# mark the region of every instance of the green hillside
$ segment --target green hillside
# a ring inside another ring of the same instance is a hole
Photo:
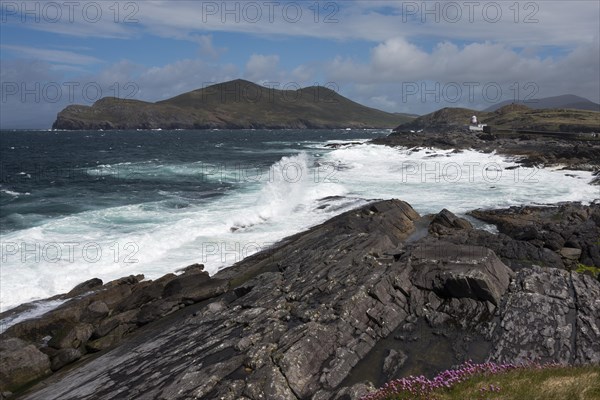
[[[198,129],[225,128],[232,129],[255,128],[277,129],[328,128],[392,128],[414,118],[403,114],[388,113],[361,105],[350,100],[325,87],[309,87],[296,90],[280,90],[261,86],[245,80],[234,80],[185,93],[172,98],[154,103],[140,101],[111,98],[103,98],[91,106],[76,105],[68,106],[58,114],[53,128],[74,130],[89,129]]]
[[[461,108],[445,108],[417,118],[396,128],[395,131],[417,130],[421,129],[432,130],[448,130],[461,128],[469,123],[471,116],[477,115],[479,122],[493,126],[494,131],[503,130],[511,131],[518,130],[544,131],[551,132],[600,132],[600,112],[572,109],[531,109],[523,105],[511,104],[503,107],[493,112],[487,112]]]

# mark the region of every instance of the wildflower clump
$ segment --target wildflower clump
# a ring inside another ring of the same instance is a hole
[[[551,364],[544,365],[537,363],[524,363],[520,364],[506,363],[497,363],[489,362],[477,364],[469,360],[456,368],[447,370],[440,373],[430,380],[424,376],[410,376],[388,382],[381,388],[377,391],[365,396],[360,400],[436,400],[435,394],[441,390],[454,388],[454,386],[475,376],[496,375],[520,368],[542,368],[555,365]],[[491,393],[497,393],[501,392],[501,387],[492,384],[488,386],[480,388],[480,395],[484,396]]]

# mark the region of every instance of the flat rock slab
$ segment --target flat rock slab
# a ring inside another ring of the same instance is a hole
[[[214,276],[213,280],[230,282],[232,289],[195,307],[194,315],[182,309],[147,325],[117,347],[72,370],[58,373],[24,394],[25,399],[107,399],[122,398],[175,399],[201,398],[206,399],[354,399],[372,389],[355,371],[399,373],[390,364],[390,349],[395,351],[393,358],[410,366],[427,359],[433,369],[444,369],[474,356],[468,337],[481,336],[488,342],[479,358],[514,361],[533,353],[548,361],[591,362],[598,359],[600,281],[558,269],[524,268],[515,275],[489,247],[463,242],[478,232],[465,224],[455,224],[439,238],[415,236],[423,220],[407,203],[395,200],[377,202],[348,212],[300,234],[285,239],[276,247],[248,258]],[[459,348],[450,333],[460,335],[464,348]],[[176,292],[185,291],[187,281],[182,280]],[[432,339],[427,346],[418,341],[420,336]],[[420,354],[411,351],[419,343]]]

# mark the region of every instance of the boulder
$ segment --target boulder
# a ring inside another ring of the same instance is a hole
[[[506,291],[514,272],[500,261],[492,250],[478,246],[456,245],[442,241],[430,242],[419,247],[412,252],[414,271],[412,282],[417,286],[424,289],[432,290],[441,297],[450,298],[469,298],[481,301],[488,301],[495,305],[499,304],[502,296]]]
[[[81,283],[75,286],[72,290],[67,293],[66,297],[75,297],[89,292],[93,290],[97,289],[103,285],[103,281],[98,278],[94,278],[87,281]]]
[[[568,260],[577,261],[581,255],[583,250],[576,248],[562,247],[564,248],[560,249],[560,253],[562,257]]]
[[[52,371],[56,371],[61,368],[81,358],[82,354],[81,354],[80,350],[71,348],[66,348],[57,351],[55,355],[51,359],[51,367]]]
[[[367,382],[363,383],[358,383],[348,387],[342,389],[334,396],[333,400],[358,400],[362,399],[372,393],[376,391],[376,389],[371,382]]]
[[[10,391],[13,392],[34,380],[39,379],[51,373],[51,364],[48,356],[37,349],[34,345],[17,338],[8,338],[0,341],[0,392]]]
[[[458,217],[446,209],[443,209],[442,211],[434,216],[429,226],[429,233],[435,233],[441,235],[446,233],[450,230],[466,230],[474,228],[469,221]]]
[[[125,334],[132,330],[134,326],[126,324],[120,324],[104,336],[98,339],[90,341],[86,343],[86,350],[91,353],[96,352],[103,350],[108,349],[119,343]]]
[[[94,330],[92,334],[91,339],[97,339],[101,337],[105,336],[118,326],[124,324],[135,325],[139,311],[138,309],[134,309],[136,310],[131,310],[121,313],[112,316],[103,320]]]
[[[138,285],[134,286],[131,294],[123,298],[119,303],[115,305],[114,310],[117,312],[121,312],[129,310],[137,309],[148,303],[158,300],[163,296],[164,287],[177,276],[174,274],[168,274],[154,281],[142,282]]]
[[[82,321],[96,321],[101,319],[107,316],[110,311],[108,307],[105,302],[101,301],[95,301],[88,305],[81,318]]]
[[[390,349],[387,356],[385,357],[383,365],[383,373],[387,379],[385,380],[390,380],[394,379],[399,378],[398,374],[401,369],[405,363],[408,357],[402,350],[398,350]]]
[[[209,275],[205,272],[200,273],[186,274],[177,277],[172,280],[164,287],[163,298],[178,299],[184,302],[190,302],[194,303],[217,296],[228,290],[229,286],[229,281],[225,280],[220,280],[210,279]]]
[[[48,343],[48,346],[58,349],[66,349],[70,348],[77,349],[82,347],[89,339],[94,331],[94,327],[88,323],[78,323],[74,324],[68,324],[64,326],[57,332],[53,336]]]
[[[143,325],[149,323],[174,312],[179,309],[179,300],[171,301],[161,299],[151,303],[144,305],[136,315],[136,321],[138,325]]]

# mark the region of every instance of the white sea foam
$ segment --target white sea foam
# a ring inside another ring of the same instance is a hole
[[[257,179],[239,179],[239,188],[214,199],[205,199],[183,208],[166,207],[163,202],[136,204],[84,212],[47,221],[36,227],[7,233],[2,239],[2,267],[0,271],[0,310],[4,311],[21,303],[65,292],[85,280],[98,277],[106,281],[131,274],[143,274],[152,280],[194,262],[204,263],[208,272],[213,273],[285,237],[312,226],[371,199],[399,198],[408,202],[420,213],[437,212],[443,208],[460,213],[476,208],[565,201],[591,201],[599,196],[598,187],[587,185],[592,177],[590,172],[522,168],[505,169],[516,165],[498,155],[465,151],[461,153],[427,149],[416,151],[364,144],[335,149],[309,148],[308,152],[283,158]],[[193,175],[202,170],[199,162],[178,165],[159,165],[153,161],[135,165],[123,163],[120,167],[139,172],[143,176],[155,173]],[[115,169],[107,165],[96,168]]]
[[[0,189],[0,192],[7,194],[14,197],[18,197],[21,193],[13,191],[6,189]]]
[[[60,299],[56,300],[42,300],[32,304],[32,308],[26,311],[4,319],[0,320],[0,335],[4,332],[10,327],[20,322],[38,317],[58,307],[63,304],[68,300],[65,299]]]
[[[330,151],[324,158],[326,162],[344,167],[331,176],[351,191],[352,195],[385,199],[395,197],[409,202],[418,211],[424,213],[436,212],[444,208],[460,213],[477,208],[494,207],[505,207],[518,204],[551,203],[562,201],[590,201],[600,197],[598,187],[588,185],[592,178],[591,172],[571,171],[518,167],[514,162],[496,154],[486,154],[473,151],[454,152],[442,150],[423,149],[418,151],[364,144]]]

